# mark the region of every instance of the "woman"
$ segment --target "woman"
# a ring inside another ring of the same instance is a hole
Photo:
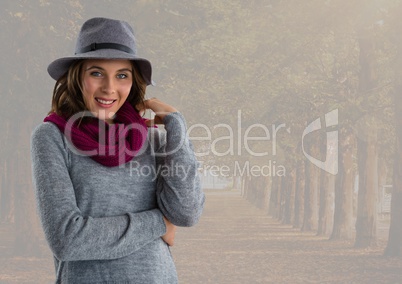
[[[204,198],[197,173],[198,165],[186,133],[184,118],[175,108],[156,99],[144,100],[146,86],[152,83],[150,62],[136,56],[135,40],[132,29],[126,22],[104,18],[93,18],[84,23],[78,37],[75,55],[53,61],[48,68],[49,75],[56,80],[51,111],[42,124],[33,131],[31,144],[34,181],[40,217],[47,241],[54,255],[56,274],[56,283],[177,283],[177,273],[168,247],[174,243],[175,226],[193,226],[198,220],[202,211]],[[147,108],[156,113],[155,120],[144,120],[141,115]],[[163,123],[166,131],[151,126],[155,123]]]

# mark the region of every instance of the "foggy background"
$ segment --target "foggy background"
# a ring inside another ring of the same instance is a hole
[[[402,84],[402,3],[396,0],[311,0],[191,1],[187,0],[89,1],[5,0],[0,5],[1,40],[0,169],[0,283],[53,283],[54,266],[37,217],[31,177],[30,134],[49,112],[54,82],[45,70],[53,59],[73,55],[76,36],[83,22],[91,17],[100,16],[124,20],[133,26],[138,43],[138,55],[151,61],[156,85],[147,88],[147,97],[156,97],[174,106],[184,114],[200,164],[200,173],[207,198],[204,215],[196,227],[179,229],[172,251],[181,283],[341,283],[397,283],[402,281]]]

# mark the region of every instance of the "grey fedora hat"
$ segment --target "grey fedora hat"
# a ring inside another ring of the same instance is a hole
[[[99,17],[88,19],[82,26],[77,39],[75,50],[75,55],[58,59],[49,64],[48,69],[48,73],[53,79],[57,80],[67,72],[69,67],[74,61],[82,59],[126,59],[134,61],[141,73],[147,85],[154,84],[151,78],[152,74],[152,68],[151,64],[147,59],[137,57],[136,42],[133,29],[127,22],[123,21]]]

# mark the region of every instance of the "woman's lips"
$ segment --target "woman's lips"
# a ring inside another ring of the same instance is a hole
[[[99,105],[104,108],[109,108],[113,106],[116,100],[104,99],[99,98],[95,98],[96,101],[98,105]]]

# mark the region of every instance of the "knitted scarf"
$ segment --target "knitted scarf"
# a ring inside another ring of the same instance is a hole
[[[47,116],[44,121],[54,123],[81,155],[89,156],[98,163],[108,167],[114,167],[128,162],[137,154],[143,145],[147,137],[148,130],[144,120],[135,110],[130,104],[126,101],[118,111],[114,120],[115,124],[109,124],[95,117],[84,122],[78,127],[79,118],[74,121],[68,121],[63,117],[53,113]]]

